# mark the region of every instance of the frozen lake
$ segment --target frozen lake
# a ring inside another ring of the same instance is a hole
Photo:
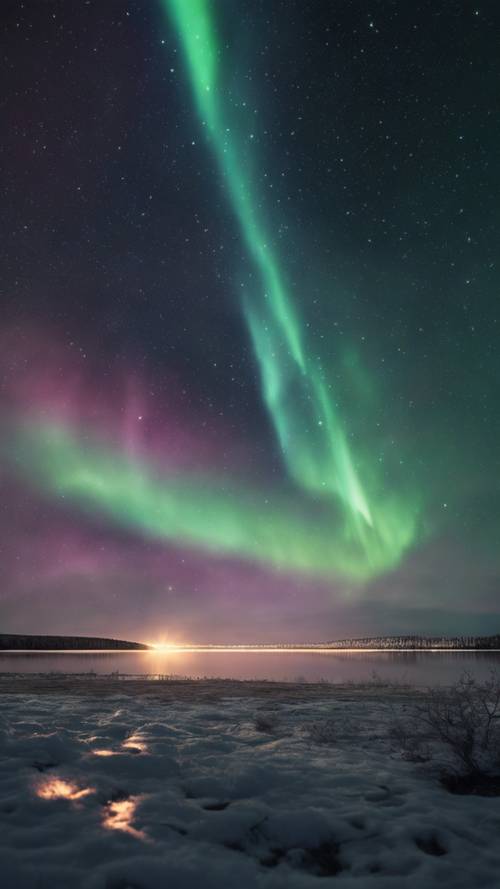
[[[464,652],[458,651],[432,652],[300,651],[239,651],[201,650],[157,652],[153,651],[21,652],[0,652],[0,673],[75,673],[122,674],[200,678],[219,678],[317,682],[322,680],[335,683],[364,682],[378,678],[384,681],[395,681],[418,685],[449,684],[466,671],[479,678],[487,677],[492,670],[500,670],[500,652]]]

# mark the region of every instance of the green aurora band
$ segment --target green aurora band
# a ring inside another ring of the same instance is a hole
[[[224,113],[224,92],[220,83],[219,60],[220,52],[209,0],[162,0],[175,22],[183,46],[199,115],[207,131],[248,251],[260,275],[264,297],[258,311],[247,298],[245,311],[261,373],[264,397],[291,477],[304,489],[313,493],[331,493],[341,498],[361,532],[363,524],[373,525],[372,511],[360,482],[327,384],[318,363],[313,363],[307,355],[298,317],[288,293],[278,259],[271,247],[245,165],[242,141],[233,136],[229,115]]]
[[[397,565],[405,551],[418,539],[420,504],[414,493],[403,495],[386,477],[376,455],[354,455],[331,386],[319,361],[308,347],[300,317],[292,301],[279,256],[267,233],[258,189],[251,176],[251,165],[245,162],[249,133],[234,125],[223,79],[222,58],[210,0],[159,0],[179,35],[198,116],[217,164],[249,258],[259,279],[258,295],[243,294],[242,305],[261,378],[263,397],[282,453],[284,465],[296,494],[285,495],[233,477],[204,473],[161,473],[143,462],[131,460],[58,424],[19,422],[11,442],[11,460],[41,488],[107,515],[113,521],[158,539],[165,539],[218,554],[250,559],[271,567],[363,582]]]
[[[244,311],[260,371],[263,394],[289,476],[307,494],[340,500],[349,538],[356,539],[366,562],[380,565],[380,552],[385,550],[387,566],[396,564],[403,552],[415,539],[418,504],[414,495],[408,501],[385,496],[374,465],[365,465],[361,474],[351,451],[330,384],[325,377],[320,361],[309,354],[298,314],[292,302],[277,253],[273,248],[262,214],[260,197],[248,172],[252,166],[244,162],[251,129],[243,133],[231,124],[231,112],[227,98],[229,91],[223,84],[222,55],[212,9],[213,0],[160,0],[176,27],[184,53],[186,65],[199,117],[217,162],[248,253],[260,277],[261,296],[257,301],[245,296]]]
[[[128,527],[156,539],[170,539],[183,545],[200,547],[208,552],[246,558],[271,567],[304,572],[327,578],[336,575],[360,581],[387,568],[387,549],[373,541],[369,552],[370,562],[360,557],[359,545],[334,504],[309,502],[282,494],[271,498],[268,491],[234,481],[229,486],[227,476],[157,471],[87,438],[83,443],[66,426],[24,420],[16,425],[10,438],[10,460],[41,488],[66,501],[77,502],[84,510],[101,512],[122,527]],[[399,549],[404,549],[406,529],[400,527]]]

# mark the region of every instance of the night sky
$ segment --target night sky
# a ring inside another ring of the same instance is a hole
[[[1,403],[0,622],[4,631],[81,633],[179,641],[305,641],[385,633],[497,633],[500,626],[499,271],[500,201],[500,9],[496,2],[366,0],[106,0],[7,0],[2,6],[1,177]]]

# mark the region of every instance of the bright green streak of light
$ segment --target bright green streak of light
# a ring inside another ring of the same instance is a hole
[[[414,498],[405,506],[382,496],[383,483],[373,484],[376,467],[355,461],[329,384],[318,361],[310,356],[300,322],[282,271],[279,257],[271,244],[258,195],[245,158],[249,135],[242,126],[231,126],[231,112],[223,77],[223,50],[219,45],[211,0],[160,0],[175,25],[184,51],[186,66],[200,119],[206,131],[220,170],[248,252],[259,273],[262,293],[257,300],[246,297],[244,310],[261,374],[263,393],[290,477],[308,494],[338,498],[342,505],[345,521],[368,561],[379,562],[373,556],[374,538],[386,552],[388,563],[394,563],[413,539],[418,505]],[[404,534],[397,531],[396,524],[404,525]]]
[[[388,493],[375,456],[353,458],[351,442],[340,420],[334,396],[319,361],[310,355],[299,317],[294,308],[278,256],[268,238],[256,188],[245,163],[245,135],[232,130],[222,81],[221,52],[208,0],[160,0],[174,21],[180,36],[198,113],[214,151],[244,243],[260,277],[260,297],[245,296],[244,310],[261,375],[263,393],[289,475],[298,489],[297,499],[281,497],[231,478],[204,474],[170,473],[164,476],[102,446],[81,441],[66,428],[42,424],[20,425],[11,444],[10,461],[42,488],[90,509],[97,509],[117,523],[155,537],[217,553],[252,559],[266,565],[328,577],[340,576],[363,581],[395,566],[417,537],[418,499]]]
[[[258,216],[256,202],[252,193],[251,183],[245,172],[238,144],[231,134],[231,127],[224,111],[222,98],[224,89],[220,81],[220,49],[210,3],[205,0],[160,0],[174,22],[180,35],[198,111],[202,124],[208,128],[217,160],[227,183],[233,208],[238,218],[246,245],[261,274],[262,282],[267,293],[270,311],[280,330],[285,344],[300,369],[305,371],[305,360],[298,321],[288,298],[277,261],[268,246],[262,221]]]
[[[141,531],[148,536],[204,549],[208,552],[252,559],[264,565],[329,577],[334,573],[360,581],[387,567],[389,554],[373,530],[366,525],[365,533],[370,543],[370,560],[360,558],[358,541],[352,538],[349,528],[331,505],[319,504],[305,512],[302,497],[297,501],[287,497],[270,497],[269,493],[224,477],[180,473],[160,474],[97,443],[81,443],[75,435],[62,426],[31,423],[18,426],[8,446],[8,455],[13,463],[42,488],[65,500],[78,502],[81,507],[102,512],[119,525]],[[391,528],[391,533],[400,535],[399,546],[407,545],[404,527]]]
[[[183,47],[199,114],[204,125],[208,126],[210,140],[225,181],[247,248],[259,271],[264,294],[259,311],[247,304],[246,314],[261,372],[265,397],[289,470],[295,481],[311,492],[329,492],[340,496],[357,522],[360,516],[371,525],[371,514],[331,399],[328,395],[319,368],[313,366],[307,355],[299,322],[286,287],[277,257],[269,244],[265,224],[258,211],[258,203],[243,161],[241,138],[233,136],[224,99],[224,87],[220,80],[219,62],[221,53],[209,0],[162,0],[177,26]],[[297,437],[294,420],[287,406],[287,394],[293,388],[309,408],[305,421],[317,427],[311,435]]]

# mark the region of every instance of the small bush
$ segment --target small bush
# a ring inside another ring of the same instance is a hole
[[[418,708],[418,715],[423,725],[427,727],[448,750],[459,769],[467,774],[485,774],[500,768],[500,677],[493,673],[488,681],[479,682],[469,675],[465,673],[453,687],[444,690],[434,689],[425,705]]]
[[[473,787],[475,779],[494,775],[500,771],[500,676],[493,672],[488,680],[481,682],[466,673],[451,687],[429,689],[426,700],[413,708],[409,718],[403,722],[400,718],[393,724],[391,735],[400,745],[404,757],[412,761],[423,761],[446,752],[446,764],[445,783],[449,782],[449,774],[466,778]]]

